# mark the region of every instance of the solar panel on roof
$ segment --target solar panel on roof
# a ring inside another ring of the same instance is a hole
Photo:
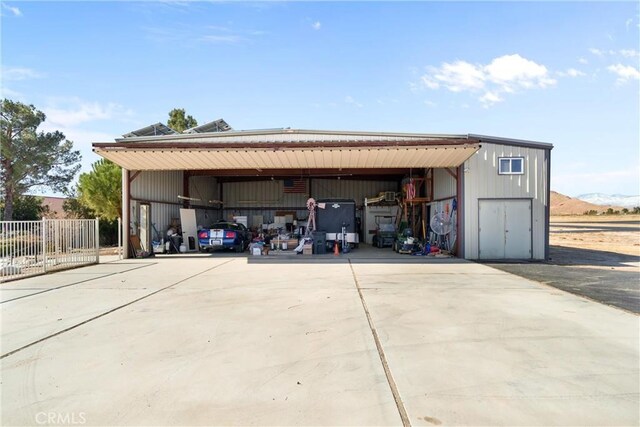
[[[199,126],[194,127],[186,130],[183,133],[191,134],[198,133],[221,132],[233,130],[232,129],[229,124],[222,119],[217,119],[219,120],[212,121]]]
[[[123,135],[124,138],[144,136],[149,136],[168,135],[177,134],[178,132],[161,123],[156,123],[128,133]]]

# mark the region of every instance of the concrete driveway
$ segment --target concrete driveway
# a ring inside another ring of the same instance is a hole
[[[456,260],[428,260],[408,256],[395,261],[331,255],[320,258],[263,259],[216,254],[108,263],[1,285],[1,425],[418,425],[638,425],[640,389],[639,323],[637,316],[482,265]]]

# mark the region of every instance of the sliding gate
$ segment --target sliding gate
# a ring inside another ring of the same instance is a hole
[[[0,221],[0,282],[42,274],[52,271],[99,263],[99,219],[44,219],[40,221]]]

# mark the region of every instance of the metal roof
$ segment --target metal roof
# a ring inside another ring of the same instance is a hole
[[[284,128],[274,129],[250,130],[201,133],[177,134],[168,136],[160,135],[151,135],[116,139],[116,142],[168,142],[172,143],[199,142],[240,142],[244,143],[263,142],[332,142],[367,141],[386,141],[390,142],[416,140],[440,140],[467,139],[468,135],[451,135],[408,133],[376,132],[344,131],[309,130]]]
[[[527,147],[533,148],[548,149],[553,149],[553,144],[542,142],[509,138],[496,137],[483,135],[469,134],[468,137],[476,139],[482,142],[486,142],[496,144]]]
[[[115,143],[93,143],[94,152],[129,170],[279,169],[358,168],[400,168],[455,167],[460,165],[478,150],[482,141],[499,144],[525,145],[536,148],[551,149],[551,144],[474,135],[466,135],[310,130],[284,128],[257,130],[135,136],[117,139]]]

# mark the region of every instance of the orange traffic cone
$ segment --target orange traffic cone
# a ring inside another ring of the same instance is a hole
[[[339,256],[339,250],[337,240],[334,245],[334,255]]]

